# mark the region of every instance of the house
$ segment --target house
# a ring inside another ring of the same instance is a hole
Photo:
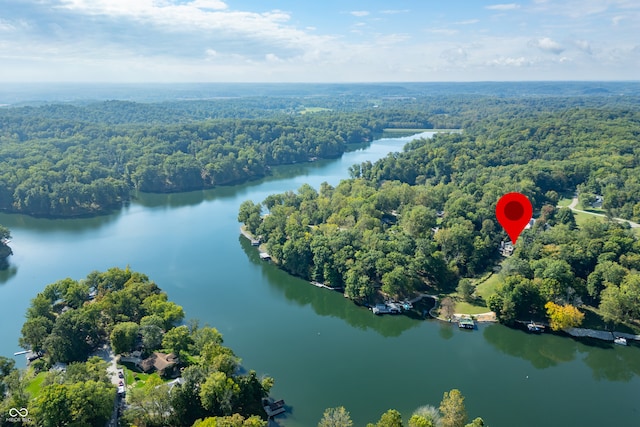
[[[599,195],[595,195],[595,199],[593,203],[591,203],[591,207],[594,208],[602,208],[603,202],[603,196]]]
[[[170,376],[174,374],[179,363],[179,357],[173,353],[167,354],[158,352],[154,352],[151,356],[139,362],[139,367],[143,372],[148,373],[156,370],[160,376]]]
[[[513,254],[514,248],[512,242],[508,241],[507,242],[503,241],[502,241],[499,249],[500,253],[504,256],[509,256]]]

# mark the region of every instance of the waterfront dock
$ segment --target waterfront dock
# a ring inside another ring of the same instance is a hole
[[[264,398],[262,400],[263,407],[269,418],[283,413],[286,411],[285,404],[284,400],[274,401],[270,399]]]
[[[617,337],[625,338],[627,340],[631,340],[640,341],[640,335],[636,335],[627,333],[606,331],[589,329],[579,328],[568,328],[563,331],[568,334],[575,337],[584,337],[600,339],[601,340],[613,342]]]
[[[330,290],[339,290],[342,288],[328,286],[323,283],[315,281],[311,281],[310,284],[317,287]]]
[[[259,255],[260,259],[264,261],[270,261],[271,259],[270,255],[266,252],[260,252]]]
[[[241,225],[240,230],[241,234],[251,242],[252,246],[259,246],[261,242],[261,239],[255,237],[248,231],[242,226]]]
[[[462,329],[475,329],[476,325],[475,326],[475,321],[470,317],[464,316],[459,318],[458,323],[458,327]]]

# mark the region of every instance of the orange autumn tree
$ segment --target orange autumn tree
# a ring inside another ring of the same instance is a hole
[[[580,326],[584,318],[584,313],[580,312],[577,308],[569,304],[559,305],[553,302],[546,302],[545,307],[550,321],[550,325],[553,330],[559,330],[567,328],[576,327]]]

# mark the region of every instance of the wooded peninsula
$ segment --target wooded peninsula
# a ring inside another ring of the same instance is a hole
[[[423,293],[447,296],[493,310],[503,323],[534,319],[548,322],[554,330],[582,325],[583,320],[600,330],[614,326],[630,331],[640,330],[640,244],[636,230],[640,219],[640,152],[637,144],[640,133],[640,113],[637,106],[576,106],[574,100],[565,104],[555,99],[549,108],[519,108],[509,103],[482,101],[476,118],[463,122],[463,133],[444,133],[411,142],[401,153],[393,153],[375,163],[368,162],[351,167],[351,178],[334,187],[324,184],[317,190],[305,184],[298,191],[269,195],[262,203],[243,202],[238,218],[252,234],[261,238],[269,255],[284,269],[307,280],[343,289],[346,296],[360,303],[372,304],[383,299],[401,300]],[[501,250],[508,238],[495,219],[495,204],[503,194],[514,191],[524,193],[533,204],[535,223],[522,234],[512,254]],[[499,282],[487,296],[475,293],[480,277],[498,271]],[[574,211],[568,205],[576,191],[583,210]]]

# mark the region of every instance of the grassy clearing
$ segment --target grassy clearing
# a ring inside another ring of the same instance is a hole
[[[480,297],[486,301],[488,297],[495,293],[498,286],[500,282],[500,279],[498,273],[493,273],[487,280],[477,286],[475,291],[476,295]]]
[[[565,197],[561,199],[560,199],[558,203],[558,206],[563,207],[567,207],[571,204],[572,200],[572,198],[570,197]]]
[[[490,296],[496,293],[496,290],[501,281],[498,273],[494,272],[492,273],[488,273],[481,277],[475,280],[476,285],[475,292],[476,299],[470,303],[465,302],[460,299],[458,295],[454,293],[449,295],[447,295],[457,300],[456,302],[455,309],[457,313],[472,314],[477,314],[491,311],[487,305],[487,301]],[[501,267],[495,269],[499,271]]]
[[[487,307],[479,305],[476,305],[461,301],[457,301],[455,307],[455,312],[465,314],[472,314],[470,315],[485,313],[491,310]]]
[[[328,108],[318,107],[305,107],[304,109],[300,111],[300,114],[313,113],[325,111],[330,111],[332,110]]]
[[[46,376],[47,372],[41,372],[31,379],[25,389],[30,394],[32,398],[36,398],[39,394],[41,390],[41,386]]]
[[[592,218],[595,218],[601,220],[599,221],[603,221],[607,218],[601,217],[589,214],[590,213],[579,212],[573,211],[576,221],[577,226],[579,227],[583,226],[586,221]]]
[[[125,384],[129,387],[137,388],[141,388],[145,386],[146,382],[152,379],[159,379],[164,382],[171,381],[162,378],[156,373],[147,374],[145,373],[141,373],[131,369],[127,364],[123,365],[118,365],[119,368],[123,369],[125,378]]]

